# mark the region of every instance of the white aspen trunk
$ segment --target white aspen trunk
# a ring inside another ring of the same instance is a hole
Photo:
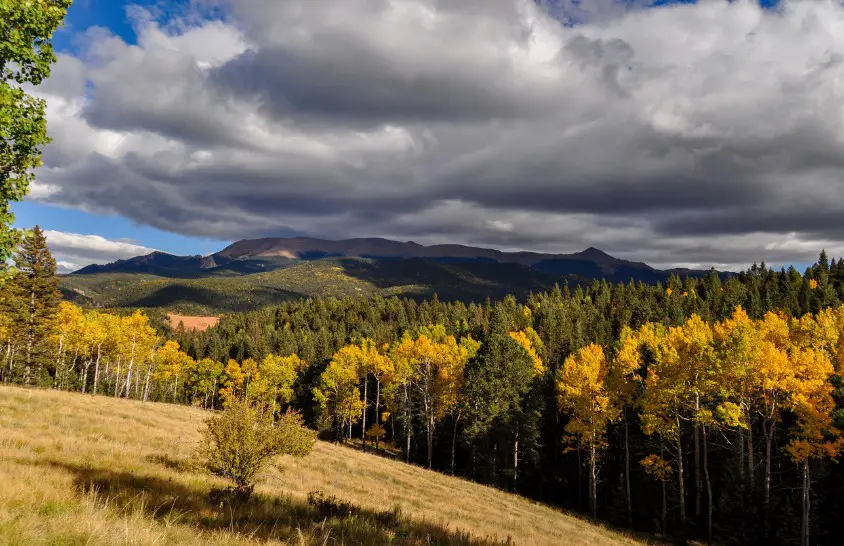
[[[368,383],[366,373],[363,378],[363,400],[362,421],[362,425],[361,436],[362,440],[363,450],[366,451],[366,417],[368,406],[368,402],[367,389]]]
[[[753,486],[755,479],[755,465],[754,450],[753,437],[752,422],[748,420],[747,439],[748,444],[747,448],[748,470],[748,480],[750,485]]]
[[[676,440],[678,471],[679,506],[681,531],[681,538],[685,543],[686,533],[686,514],[685,495],[684,472],[683,458],[682,433],[679,417],[676,418],[677,431]]]
[[[765,439],[765,472],[763,486],[763,496],[764,518],[765,518],[764,527],[765,539],[767,540],[770,534],[771,520],[770,500],[771,478],[772,454],[772,443],[775,426],[775,421],[771,418],[769,423],[763,420],[762,426]]]
[[[405,418],[405,435],[406,439],[405,452],[406,463],[410,463],[410,454],[411,442],[412,426],[409,403],[409,399],[407,391],[407,386],[405,383],[404,388],[404,396],[405,402],[404,406]]]
[[[93,362],[92,358],[85,361],[82,382],[81,391],[83,394],[86,393],[87,386],[87,382],[88,374],[90,366]]]
[[[703,480],[701,469],[700,436],[700,425],[697,419],[697,413],[700,407],[700,398],[699,393],[695,393],[695,416],[693,444],[694,448],[695,476],[695,517],[698,522],[702,513],[702,502]]]
[[[380,425],[380,379],[376,376],[376,390],[375,413],[375,419],[376,425]],[[375,437],[376,450],[380,449],[379,448],[379,442],[380,436]]]
[[[118,357],[116,370],[115,375],[115,379],[114,398],[118,397],[120,381],[120,357]]]
[[[456,444],[458,429],[459,421],[461,417],[461,412],[459,409],[455,418],[454,427],[452,438],[451,455],[451,476],[455,475]]]
[[[97,393],[99,376],[101,353],[101,344],[98,344],[97,351],[97,355],[95,364],[95,368],[93,386],[93,394],[96,395]]]
[[[630,464],[629,435],[628,422],[625,414],[624,419],[624,428],[625,434],[624,438],[625,444],[625,475],[626,495],[628,519],[628,524],[632,529],[633,523],[631,491]]]
[[[60,389],[66,389],[66,383],[69,378],[69,372],[76,369],[76,365],[78,360],[78,349],[76,349],[72,360],[69,366],[64,366],[63,369],[62,378],[60,384]]]
[[[590,454],[589,459],[590,469],[590,473],[589,477],[590,481],[589,485],[590,493],[590,512],[593,519],[597,519],[597,473],[596,450],[594,436],[593,432],[593,440],[590,445]]]
[[[802,507],[801,546],[810,546],[811,510],[810,487],[810,473],[809,458],[803,460],[802,499]]]
[[[55,368],[55,374],[53,384],[53,388],[56,389],[58,388],[58,380],[60,367],[60,363],[62,355],[63,349],[63,341],[64,333],[59,338],[59,347],[57,353],[56,363]]]
[[[667,531],[667,491],[665,478],[661,480],[661,489],[662,497],[661,512],[662,532],[664,535]],[[665,448],[664,443],[661,447],[660,457],[664,460],[665,452]]]
[[[130,393],[131,379],[131,375],[134,363],[135,350],[136,344],[136,335],[138,334],[133,334],[133,338],[130,353],[130,361],[128,365],[125,395],[125,398],[129,399]]]
[[[702,426],[703,454],[702,452],[703,462],[703,467],[706,485],[707,495],[707,534],[708,544],[711,546],[713,539],[713,501],[712,488],[708,464],[708,448],[706,432],[706,428]]]
[[[515,430],[514,439],[514,450],[513,454],[514,458],[513,467],[514,472],[513,487],[514,493],[517,489],[518,477],[518,468],[519,446],[519,426],[517,421]]]
[[[29,385],[31,379],[33,363],[32,360],[32,351],[35,334],[35,293],[33,289],[30,294],[29,315],[29,319],[27,335],[27,342],[24,373],[24,385]]]
[[[148,365],[146,374],[143,399],[144,402],[148,401],[150,385],[151,367],[152,366]]]
[[[12,345],[11,341],[7,343],[6,356],[6,367],[9,372],[4,374],[4,384],[8,384],[11,379],[11,374],[12,370],[11,365],[11,355]]]

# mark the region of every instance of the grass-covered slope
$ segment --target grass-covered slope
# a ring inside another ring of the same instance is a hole
[[[204,413],[193,408],[0,386],[0,544],[279,544],[483,544],[509,538],[516,544],[633,544],[633,540],[510,494],[354,450],[320,442],[312,453],[303,460],[282,459],[277,463],[284,472],[267,471],[250,504],[237,510],[210,502],[209,491],[225,483],[200,471],[190,461]],[[319,490],[343,503],[308,503],[308,494]]]
[[[112,308],[123,307],[158,308],[189,314],[209,314],[247,310],[292,298],[315,296],[399,295],[411,297],[430,297],[436,294],[447,300],[482,301],[487,298],[499,299],[508,294],[522,295],[552,287],[555,279],[518,264],[502,264],[479,262],[453,264],[421,260],[377,260],[353,258],[335,258],[301,262],[292,266],[268,272],[234,276],[214,276],[192,279],[169,278],[139,273],[103,273],[63,276],[60,285],[65,298],[83,305]]]

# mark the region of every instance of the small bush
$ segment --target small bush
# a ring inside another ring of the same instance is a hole
[[[212,473],[231,480],[239,492],[239,496],[248,499],[258,473],[263,470],[272,459],[279,455],[305,456],[311,451],[315,442],[315,433],[305,428],[300,414],[290,411],[273,423],[272,412],[241,401],[231,401],[224,411],[206,420],[198,453],[200,459]]]
[[[320,516],[324,518],[345,518],[351,516],[355,511],[355,507],[351,504],[345,501],[340,500],[335,496],[328,496],[322,491],[313,491],[308,493],[308,504],[317,510]]]

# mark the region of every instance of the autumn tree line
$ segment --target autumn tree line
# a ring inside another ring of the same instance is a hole
[[[142,312],[112,314],[59,301],[54,262],[38,228],[27,235],[14,257],[18,271],[0,289],[0,376],[3,382],[72,390],[84,393],[221,408],[225,400],[257,401],[279,413],[295,408],[325,438],[397,455],[409,462],[513,491],[639,530],[725,543],[806,544],[830,542],[844,501],[844,473],[836,461],[842,446],[844,394],[841,377],[844,360],[844,263],[821,258],[802,275],[794,270],[773,271],[763,265],[725,279],[714,272],[704,278],[670,279],[663,285],[593,283],[589,286],[562,287],[518,301],[510,297],[498,302],[469,303],[391,298],[306,299],[229,316],[207,332],[168,330]]]

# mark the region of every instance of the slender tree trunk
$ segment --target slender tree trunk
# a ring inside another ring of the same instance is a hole
[[[87,390],[87,386],[88,372],[90,367],[93,362],[93,359],[89,359],[85,362],[82,381],[81,392],[84,394]]]
[[[700,425],[696,417],[695,420],[693,434],[694,459],[695,469],[695,514],[696,522],[699,522],[702,512],[703,479],[701,470],[700,435]],[[696,393],[695,405],[696,413],[699,408],[699,394]]]
[[[498,483],[497,468],[497,459],[498,441],[494,442],[492,462],[493,482],[497,488]]]
[[[363,394],[362,426],[361,434],[363,450],[366,451],[366,416],[368,408],[368,402],[367,389],[368,383],[366,374],[364,375],[363,382],[364,385]]]
[[[92,390],[94,395],[98,394],[97,393],[100,366],[101,350],[101,344],[98,344],[96,361],[95,364],[95,368],[93,386]]]
[[[513,481],[513,492],[517,491],[518,475],[518,468],[519,446],[519,426],[517,422],[515,429],[514,440],[514,451],[513,453],[514,457],[513,468],[514,472]]]
[[[631,529],[633,526],[632,504],[631,493],[630,459],[628,422],[625,414],[624,423],[624,428],[625,436],[624,434],[625,450],[625,474],[626,496],[628,521],[628,525]]]
[[[380,427],[380,379],[376,376],[376,390],[375,413],[375,423]],[[380,436],[375,436],[375,442],[376,452],[379,448],[379,442]]]
[[[148,398],[150,387],[151,365],[148,365],[146,374],[144,390],[143,397],[144,402],[148,401]],[[175,400],[175,393],[174,398]]]
[[[706,432],[706,428],[703,426],[701,430],[703,443],[703,467],[707,493],[707,534],[708,544],[712,545],[713,537],[713,501],[712,488],[708,464],[708,448]]]
[[[665,478],[661,480],[661,490],[662,496],[661,511],[662,533],[665,534],[667,533],[667,490]],[[661,447],[660,457],[664,460],[665,456],[665,449],[664,444]]]
[[[589,464],[590,468],[589,481],[589,491],[590,513],[593,519],[597,519],[597,470],[596,451],[594,437],[594,432],[593,435],[593,440],[591,443],[589,450]]]
[[[755,466],[754,449],[753,436],[752,423],[748,420],[747,439],[748,444],[747,448],[748,470],[748,481],[752,488],[755,481]]]
[[[59,346],[57,352],[56,362],[55,367],[55,374],[53,382],[53,388],[56,389],[58,388],[58,381],[60,366],[63,350],[63,340],[64,334],[59,336]]]
[[[775,422],[771,419],[769,424],[764,421],[762,424],[765,437],[765,471],[763,489],[764,529],[764,537],[767,541],[770,537],[771,519],[770,499],[771,479],[772,449],[772,444]]]
[[[434,417],[432,409],[431,409],[427,418],[427,468],[432,470],[433,448]]]
[[[583,500],[582,487],[582,482],[583,470],[581,450],[577,448],[576,452],[578,460],[577,462],[578,478],[578,506],[581,511],[583,507],[582,498]]]
[[[29,315],[27,335],[27,340],[24,375],[23,383],[28,386],[31,380],[33,364],[32,359],[32,352],[35,335],[35,290],[30,291]]]
[[[127,371],[127,377],[125,394],[125,398],[129,398],[130,394],[131,380],[131,373],[133,368],[134,362],[135,351],[136,341],[136,334],[133,334],[133,339],[131,347],[130,355],[130,359]]]
[[[115,375],[115,379],[114,398],[118,397],[119,390],[120,368],[120,357],[118,357],[116,370]]]
[[[684,474],[682,436],[679,417],[676,418],[677,431],[676,440],[678,472],[679,505],[680,517],[680,523],[681,539],[684,544],[686,540],[686,515]]]
[[[12,343],[8,341],[6,352],[6,367],[8,372],[3,374],[3,380],[4,384],[8,384],[11,379],[11,351]]]
[[[801,546],[810,546],[810,530],[811,526],[810,522],[811,514],[810,485],[810,472],[809,459],[805,458],[803,462],[802,491],[802,515],[801,538]]]
[[[737,432],[738,432],[739,463],[738,467],[740,479],[743,484],[746,484],[745,456],[745,440],[743,428],[739,428]]]
[[[451,452],[451,475],[454,476],[455,474],[456,446],[456,443],[458,431],[458,426],[462,411],[458,410],[455,419],[452,439]]]
[[[405,405],[404,403],[405,421],[404,425],[405,431],[405,455],[406,463],[410,463],[411,436],[412,432],[412,424],[410,416],[409,399],[407,391],[407,385],[404,385],[404,393]]]

